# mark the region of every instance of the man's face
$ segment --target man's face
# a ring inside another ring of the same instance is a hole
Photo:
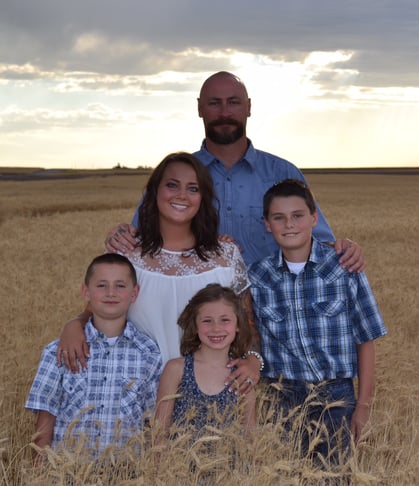
[[[243,85],[232,77],[223,75],[208,79],[202,88],[200,97],[198,100],[198,108],[199,116],[203,119],[206,137],[214,143],[222,145],[226,145],[234,143],[246,135],[246,127],[247,117],[250,116],[250,108],[251,104]]]

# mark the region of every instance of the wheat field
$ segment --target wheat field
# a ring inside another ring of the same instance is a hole
[[[30,484],[119,485],[192,485],[196,484],[289,485],[340,484],[401,486],[419,484],[419,422],[418,297],[419,175],[335,174],[312,174],[308,179],[323,210],[338,237],[350,237],[362,245],[368,261],[367,273],[382,311],[389,333],[377,343],[376,395],[371,420],[363,440],[355,450],[352,458],[337,471],[316,469],[307,459],[298,455],[281,439],[279,431],[263,419],[251,434],[243,434],[238,424],[222,432],[209,428],[203,439],[192,444],[186,433],[166,445],[154,445],[152,428],[144,431],[121,453],[109,449],[99,463],[91,464],[84,462],[82,453],[51,452],[44,470],[32,470],[31,461],[34,418],[23,407],[43,346],[58,336],[64,323],[84,307],[79,288],[86,267],[92,258],[104,250],[103,243],[107,230],[123,220],[129,222],[147,177],[136,175],[38,181],[0,181],[1,276],[0,337],[1,354],[0,391],[0,484],[5,486]],[[258,391],[260,414],[264,401],[264,391],[262,385]]]

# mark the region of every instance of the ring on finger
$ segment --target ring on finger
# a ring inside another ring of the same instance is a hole
[[[253,378],[247,377],[245,380],[245,382],[251,385],[255,384],[253,383],[255,382],[251,379]]]

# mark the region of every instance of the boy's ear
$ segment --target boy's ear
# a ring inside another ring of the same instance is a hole
[[[138,284],[136,284],[133,290],[132,296],[131,299],[131,303],[133,303],[136,299],[139,293],[140,288]]]
[[[272,233],[270,224],[267,219],[264,218],[264,223],[267,231],[271,233],[271,231]]]
[[[84,282],[81,287],[81,291],[82,295],[87,302],[90,301],[90,295],[86,284]]]
[[[313,222],[312,227],[315,227],[317,225],[318,221],[318,213],[319,212],[315,211],[312,216],[313,216]]]

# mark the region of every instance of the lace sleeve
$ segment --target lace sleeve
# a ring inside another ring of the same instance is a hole
[[[229,243],[230,249],[229,247],[227,253],[230,257],[233,270],[234,274],[232,284],[231,286],[235,292],[239,295],[245,291],[250,286],[250,282],[248,278],[247,270],[246,265],[243,259],[237,246],[233,243]]]

